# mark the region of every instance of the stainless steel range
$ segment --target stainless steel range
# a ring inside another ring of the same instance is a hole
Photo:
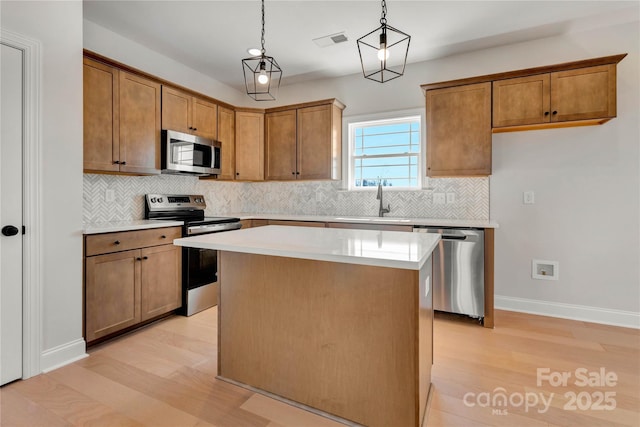
[[[145,219],[179,220],[184,221],[182,237],[241,229],[240,218],[218,217],[205,217],[206,204],[203,195],[182,195],[149,194],[145,196]],[[219,284],[220,280],[218,251],[193,248],[183,248],[182,268],[183,298],[182,314],[189,316],[217,304]]]

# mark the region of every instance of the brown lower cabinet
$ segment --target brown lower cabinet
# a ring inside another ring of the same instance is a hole
[[[376,224],[354,223],[327,223],[327,228],[334,228],[357,229],[373,230],[392,231],[396,231],[413,232],[413,225],[398,225]]]
[[[181,248],[165,242],[180,236],[180,227],[92,235],[86,236],[85,248],[97,248],[91,252],[99,251],[101,247],[104,253],[85,257],[85,338],[88,343],[107,337],[173,311],[181,306],[181,267],[182,259]],[[136,242],[140,247],[135,249],[116,251],[118,247],[131,246],[131,242]]]

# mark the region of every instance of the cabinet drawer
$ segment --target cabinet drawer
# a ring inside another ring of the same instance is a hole
[[[85,252],[85,256],[91,256],[95,255],[122,251],[160,245],[170,243],[175,239],[181,237],[181,227],[170,227],[168,228],[160,228],[141,230],[90,235],[86,236]]]

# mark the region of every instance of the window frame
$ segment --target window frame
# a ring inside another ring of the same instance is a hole
[[[352,135],[356,132],[353,130],[356,125],[377,122],[389,122],[406,120],[410,118],[419,117],[420,123],[420,152],[418,153],[417,172],[418,183],[416,187],[385,187],[385,190],[398,191],[419,191],[425,189],[427,184],[426,173],[426,119],[424,109],[420,108],[411,109],[369,114],[363,115],[343,117],[343,178],[343,189],[349,191],[374,191],[377,187],[356,187],[354,184],[354,177],[355,173],[354,168],[355,163],[354,158],[354,142]]]

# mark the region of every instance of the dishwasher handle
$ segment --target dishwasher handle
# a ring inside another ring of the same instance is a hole
[[[457,240],[462,241],[466,240],[468,236],[466,235],[453,235],[441,234],[441,239],[444,240]]]

